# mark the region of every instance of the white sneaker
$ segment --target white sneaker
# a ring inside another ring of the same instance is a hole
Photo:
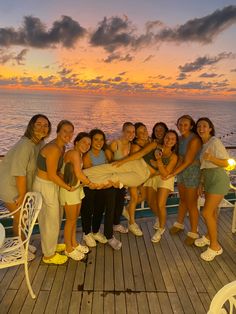
[[[119,250],[122,246],[122,243],[117,239],[113,236],[112,238],[108,240],[108,244],[115,250]]]
[[[136,223],[132,223],[134,224],[130,224],[128,228],[134,235],[138,236],[142,236],[143,234],[143,233],[140,228]]]
[[[113,225],[113,231],[122,233],[123,234],[128,233],[128,228],[127,228],[120,224],[116,225]]]
[[[88,247],[96,247],[97,243],[96,245],[96,242],[93,237],[92,233],[90,233],[86,235],[84,233],[83,239]]]
[[[74,249],[80,252],[86,254],[90,252],[88,251],[90,251],[88,246],[84,245],[78,244]]]
[[[102,233],[98,232],[97,233],[93,233],[92,235],[93,239],[103,244],[107,243],[108,240],[107,239]]]
[[[28,246],[28,250],[32,253],[34,254],[37,250],[37,248],[33,245],[29,244]]]
[[[70,253],[65,250],[65,255],[68,257],[72,258],[74,260],[78,261],[84,259],[85,255],[84,253],[80,252],[75,249],[71,252]]]
[[[161,239],[161,237],[165,230],[165,228],[158,228],[151,240],[152,242],[156,243],[160,241]]]
[[[29,262],[35,259],[36,255],[35,257],[35,253],[34,255],[29,249],[28,252],[28,259],[27,257],[28,262]]]

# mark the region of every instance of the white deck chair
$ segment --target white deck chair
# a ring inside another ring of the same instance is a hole
[[[207,314],[227,314],[227,313],[231,314],[235,313],[236,309],[236,281],[230,282],[232,283],[227,284],[222,288],[218,291],[212,300],[209,310]],[[224,306],[228,301],[229,305],[229,313],[224,307]]]
[[[0,250],[0,269],[18,265],[24,264],[26,281],[31,297],[34,298],[36,297],[32,289],[29,278],[28,269],[28,248],[30,237],[32,233],[33,229],[35,223],[42,205],[42,198],[40,193],[36,192],[28,192],[26,194],[20,210],[20,214],[19,235],[24,235],[22,236],[26,239],[22,241],[21,236],[14,237],[10,237],[6,238],[4,243]]]

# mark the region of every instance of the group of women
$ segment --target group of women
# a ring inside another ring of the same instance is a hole
[[[155,232],[151,240],[155,243],[159,242],[165,230],[167,217],[166,208],[167,197],[174,189],[174,179],[176,175],[180,199],[177,220],[169,230],[171,234],[176,234],[184,229],[184,218],[189,213],[190,229],[185,240],[186,245],[194,244],[199,247],[207,246],[207,250],[201,253],[201,258],[209,262],[224,252],[217,239],[217,208],[229,188],[229,178],[225,170],[228,163],[229,156],[221,141],[215,137],[214,125],[209,118],[203,117],[195,123],[191,116],[183,115],[176,121],[180,136],[175,130],[171,130],[161,121],[154,125],[150,138],[146,126],[140,122],[134,124],[130,122],[124,123],[120,137],[107,145],[104,132],[99,129],[93,129],[89,133],[81,132],[75,137],[73,148],[65,149],[72,140],[75,128],[70,121],[63,120],[58,124],[55,139],[45,145],[44,140],[51,133],[51,123],[46,116],[39,114],[32,117],[23,136],[9,151],[0,164],[0,198],[9,210],[13,211],[20,206],[27,191],[37,191],[42,194],[43,204],[38,219],[40,230],[43,261],[49,264],[63,264],[70,258],[81,261],[89,251],[89,247],[96,247],[96,242],[107,243],[115,250],[119,250],[123,244],[114,236],[114,231],[122,233],[132,232],[135,236],[142,236],[142,231],[135,221],[136,204],[146,199],[157,219],[154,225]],[[205,193],[205,202],[202,212],[208,233],[200,238],[198,230],[199,211],[197,205],[198,195]],[[130,200],[124,214],[129,219],[128,229],[120,223],[127,188],[129,189]],[[84,245],[78,243],[76,235],[77,219],[81,212]],[[63,211],[63,206],[66,216],[64,235],[65,244],[57,244]],[[15,235],[18,231],[19,217],[17,213],[14,217],[13,228]],[[29,245],[29,260],[34,258],[36,247]],[[104,213],[104,233],[99,232]]]

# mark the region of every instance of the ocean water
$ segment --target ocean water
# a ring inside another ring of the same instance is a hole
[[[73,122],[75,126],[75,134],[81,131],[88,131],[95,127],[101,128],[106,134],[109,140],[119,135],[122,124],[126,121],[136,122],[140,121],[146,124],[150,133],[154,124],[159,121],[165,122],[169,128],[176,128],[176,121],[178,117],[184,114],[189,114],[195,119],[204,116],[209,117],[213,122],[215,126],[217,134],[227,146],[236,146],[236,103],[231,101],[193,100],[188,100],[162,99],[146,97],[102,96],[91,96],[68,93],[35,91],[29,92],[2,90],[0,93],[0,105],[1,115],[0,132],[1,136],[0,141],[0,154],[5,154],[9,149],[22,135],[30,118],[35,114],[40,113],[47,115],[53,126],[51,138],[55,137],[55,130],[59,121],[63,119],[67,119]]]

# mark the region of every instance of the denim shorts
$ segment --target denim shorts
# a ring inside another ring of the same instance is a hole
[[[196,188],[199,186],[200,180],[200,164],[192,164],[177,175],[177,183],[179,184],[183,184],[185,187],[190,188]]]

